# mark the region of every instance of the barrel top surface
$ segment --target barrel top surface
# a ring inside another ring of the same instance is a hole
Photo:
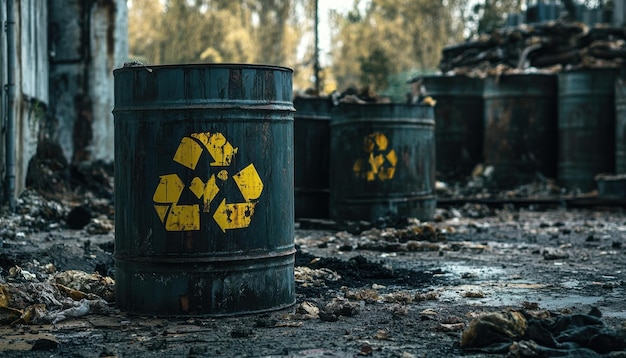
[[[398,103],[375,103],[369,104],[341,103],[340,105],[333,108],[331,126],[342,125],[349,125],[355,122],[374,122],[386,124],[397,123],[417,124],[426,125],[434,125],[434,107],[427,105],[421,105]]]
[[[424,112],[426,117],[431,118],[431,113],[434,109],[434,107],[424,104],[391,103],[341,103],[332,109],[336,116],[351,115],[355,113],[382,116],[390,115],[394,116],[399,115],[405,115],[412,116],[410,115],[420,114],[420,118]]]
[[[421,78],[424,80],[446,80],[453,81],[457,80],[466,81],[472,81],[481,82],[482,78],[478,77],[474,77],[461,74],[462,75],[426,75]]]
[[[560,72],[559,71],[559,75],[573,74],[578,73],[592,73],[596,72],[597,73],[601,72],[612,73],[616,73],[620,71],[620,68],[575,68],[573,69],[567,69]]]
[[[557,80],[557,75],[553,74],[537,73],[530,74],[505,74],[498,76],[489,76],[485,78],[486,85],[495,84],[500,84],[510,82],[533,82],[537,81],[550,82]]]
[[[287,67],[275,65],[263,64],[232,63],[231,63],[195,63],[191,64],[167,64],[159,65],[137,64],[126,65],[113,71],[114,73],[124,71],[132,71],[146,68],[149,69],[168,69],[172,70],[189,69],[244,69],[267,70],[278,70],[282,71],[293,72],[293,69]]]
[[[230,108],[235,109],[254,108],[261,109],[294,111],[292,100],[293,87],[292,82],[293,71],[286,67],[266,65],[238,64],[191,64],[187,65],[164,65],[154,66],[134,65],[114,70],[115,84],[115,104],[114,113],[126,110],[168,110],[180,108],[191,109]]]
[[[432,108],[432,106],[424,104],[418,104],[396,103],[340,103],[338,108],[360,108],[366,110],[374,108],[375,109],[410,109],[416,110],[423,109]]]
[[[450,76],[444,75],[430,75],[423,77],[423,83],[426,88],[426,94],[436,96],[482,96],[484,81],[480,78],[461,75]]]

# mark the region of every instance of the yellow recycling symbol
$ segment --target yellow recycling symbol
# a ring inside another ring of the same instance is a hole
[[[216,174],[212,174],[205,183],[200,177],[194,177],[189,185],[189,189],[198,199],[202,199],[202,211],[199,204],[183,205],[178,204],[185,185],[177,174],[160,175],[160,181],[153,195],[154,206],[159,218],[165,225],[165,231],[191,231],[200,230],[200,212],[209,213],[211,203],[220,190],[216,180],[226,181],[229,173],[223,168]],[[228,230],[249,227],[256,203],[263,190],[263,184],[256,169],[253,164],[249,165],[234,175],[232,177],[243,197],[246,202],[240,203],[227,203],[224,197],[212,217],[224,233]],[[194,171],[204,150],[212,157],[211,167],[228,167],[237,151],[226,139],[222,133],[192,133],[189,137],[183,137],[172,160]]]
[[[373,181],[377,179],[381,181],[392,179],[394,175],[397,162],[397,157],[396,152],[392,149],[388,150],[389,142],[386,136],[382,133],[377,132],[369,135],[364,138],[364,142],[363,151],[367,154],[367,158],[361,158],[357,159],[353,166],[353,170],[356,176],[367,180],[368,181]]]

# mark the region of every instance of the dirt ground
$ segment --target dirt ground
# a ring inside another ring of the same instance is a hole
[[[566,201],[508,203],[500,199],[497,205],[443,201],[432,221],[401,220],[393,223],[338,225],[332,222],[306,220],[295,224],[297,303],[288,309],[243,317],[212,318],[202,317],[166,318],[129,315],[116,309],[113,297],[115,268],[113,257],[114,243],[112,190],[109,182],[101,179],[98,193],[74,184],[62,198],[41,187],[26,192],[19,198],[18,213],[1,212],[0,230],[0,357],[377,357],[487,357],[496,356],[527,357],[557,356],[578,357],[610,356],[626,357],[626,309],[625,292],[626,213],[620,205],[570,207]],[[92,173],[89,182],[94,182],[105,175]]]

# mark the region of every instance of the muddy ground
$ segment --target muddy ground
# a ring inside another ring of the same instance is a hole
[[[0,223],[0,357],[296,357],[426,357],[559,356],[582,357],[603,356],[626,357],[624,334],[626,327],[625,275],[626,249],[626,213],[620,205],[570,207],[566,200],[512,205],[501,199],[496,205],[443,201],[432,221],[401,220],[390,223],[339,225],[330,222],[304,221],[295,224],[297,303],[292,308],[263,314],[228,318],[187,317],[178,319],[127,315],[116,308],[112,294],[115,273],[112,189],[105,179],[97,191],[74,184],[60,196],[44,186],[29,190],[20,197],[17,214],[3,210]],[[90,183],[105,175],[91,174]]]

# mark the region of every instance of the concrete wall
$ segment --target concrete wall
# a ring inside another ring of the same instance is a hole
[[[111,112],[113,108],[113,69],[121,67],[128,57],[127,9],[125,0],[103,0],[95,1],[73,0],[56,0],[50,2],[50,10],[49,23],[52,54],[50,60],[50,91],[51,95],[50,122],[46,135],[52,140],[59,143],[68,161],[73,163],[94,160],[112,161],[114,157],[113,118]]]
[[[626,0],[614,0],[613,3],[613,21],[612,25],[615,26],[622,26],[626,25]]]
[[[47,141],[59,144],[66,159],[72,163],[93,160],[101,160],[109,162],[114,159],[113,117],[111,113],[114,105],[113,92],[113,68],[121,67],[128,57],[127,12],[126,0],[14,0],[15,17],[16,51],[14,55],[16,68],[15,78],[16,102],[14,110],[16,143],[15,196],[19,196],[24,189],[29,162],[37,152],[38,142]],[[7,94],[4,87],[7,82],[7,49],[5,28],[7,0],[0,0],[0,22],[2,34],[0,38],[0,83],[2,95],[0,99],[0,204],[6,203],[6,126]]]
[[[112,112],[114,105],[114,84],[112,71],[116,68],[122,67],[124,62],[128,62],[128,24],[126,0],[116,0],[108,3],[102,2],[102,5],[94,9],[92,28],[92,64],[90,68],[90,81],[93,85],[91,95],[93,102],[93,131],[94,135],[91,147],[92,158],[107,161],[114,161],[114,124]]]
[[[35,0],[14,0],[15,20],[16,52],[14,56],[16,69],[15,78],[15,91],[16,95],[14,113],[15,117],[15,150],[16,154],[15,183],[15,193],[17,197],[23,190],[29,161],[36,153],[39,131],[45,119],[45,115],[49,100],[48,90],[47,31],[47,5],[45,1]],[[3,36],[0,41],[0,83],[2,87],[2,99],[0,103],[1,122],[0,141],[0,169],[2,193],[3,198],[6,188],[6,128],[7,94],[4,86],[7,82],[7,55],[6,34],[3,29],[6,19],[6,0],[0,3],[0,19],[2,23]]]

